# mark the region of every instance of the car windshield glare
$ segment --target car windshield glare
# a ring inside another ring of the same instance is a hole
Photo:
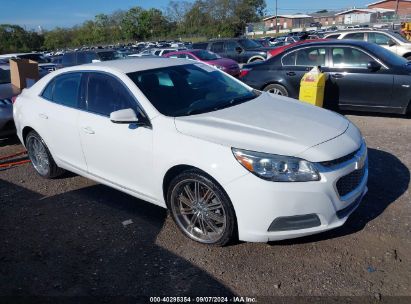
[[[203,63],[198,63],[194,64],[180,65],[135,72],[127,74],[159,112],[167,116],[175,117],[199,114],[218,110],[239,104],[255,98],[259,94],[225,74]]]
[[[209,51],[204,50],[200,50],[192,53],[199,58],[201,60],[206,61],[215,60],[221,58],[220,56],[216,54]]]

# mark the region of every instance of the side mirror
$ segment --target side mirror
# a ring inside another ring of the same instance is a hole
[[[367,68],[372,71],[376,71],[380,69],[381,69],[381,65],[377,62],[375,61],[371,61],[367,63]]]
[[[238,53],[240,53],[244,50],[240,47],[238,45],[235,49],[235,51]]]
[[[388,46],[391,47],[396,45],[396,42],[391,39],[388,41]]]
[[[125,109],[121,110],[120,110],[110,113],[110,120],[114,123],[125,124],[138,123],[139,120],[138,119],[136,114],[134,110],[130,108]]]

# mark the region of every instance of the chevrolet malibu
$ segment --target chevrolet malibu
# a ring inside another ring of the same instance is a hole
[[[34,168],[43,178],[54,178],[68,170],[162,207],[168,208],[179,229],[189,238],[205,244],[224,245],[236,239],[259,242],[300,237],[328,230],[342,225],[356,208],[365,194],[368,175],[366,145],[357,127],[341,115],[284,97],[254,90],[229,75],[203,63],[181,59],[153,58],[142,58],[91,64],[62,69],[45,76],[29,89],[25,89],[15,102],[14,115],[18,136],[27,149]]]

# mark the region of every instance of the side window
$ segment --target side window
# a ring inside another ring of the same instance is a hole
[[[331,39],[339,39],[337,38],[341,35],[339,34],[331,34],[333,35],[329,35],[324,38]]]
[[[224,52],[224,42],[214,42],[216,43],[212,43],[211,50],[211,51],[216,53],[220,53]]]
[[[342,38],[344,39],[359,40],[365,40],[364,37],[364,33],[350,33],[346,35]]]
[[[52,96],[52,100],[57,103],[63,105],[76,108],[78,107],[79,97],[81,78],[81,73],[69,73],[59,76],[57,76],[54,81],[54,88]]]
[[[362,51],[353,48],[347,47],[337,47],[332,49],[333,67],[342,68],[366,68],[368,63],[374,59]]]
[[[231,52],[236,51],[236,47],[238,47],[239,46],[237,42],[233,41],[227,41],[225,45],[226,49],[227,52]]]
[[[197,59],[190,54],[186,54],[186,58],[191,60],[195,60]]]
[[[292,52],[287,54],[282,58],[282,65],[285,66],[295,66],[296,64],[296,52]]]
[[[296,65],[299,66],[325,66],[325,58],[326,52],[325,48],[306,48],[304,49],[298,50],[296,53]]]
[[[54,86],[54,79],[51,81],[50,81],[44,90],[42,94],[42,97],[48,100],[52,100],[53,96],[52,97]]]
[[[390,37],[384,34],[378,33],[373,33],[369,32],[368,35],[368,42],[373,43],[375,43],[379,45],[389,45],[390,39],[391,41]]]
[[[102,73],[90,73],[88,83],[87,110],[91,112],[107,116],[111,113],[118,110],[130,108],[134,109],[137,114],[137,107],[135,101],[122,83],[113,77]]]

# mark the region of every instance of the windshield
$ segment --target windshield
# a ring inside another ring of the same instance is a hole
[[[376,44],[371,43],[373,44],[368,44],[367,46],[377,57],[382,59],[382,60],[390,65],[397,66],[401,66],[406,65],[408,61],[404,58]]]
[[[408,43],[411,41],[409,41],[400,34],[396,32],[391,32],[392,37],[393,36],[400,41],[404,43]]]
[[[204,113],[214,111],[232,106],[253,99],[258,96],[258,93],[249,89],[245,86],[223,73],[205,64],[197,63],[142,71],[127,74],[160,113],[172,117],[185,116]]]
[[[11,82],[10,77],[10,70],[6,69],[4,69],[0,68],[0,84],[10,83]]]
[[[206,61],[215,60],[221,58],[220,56],[216,54],[209,51],[204,50],[201,50],[197,51],[191,52],[201,60]]]
[[[254,41],[247,39],[243,39],[238,41],[240,44],[241,45],[246,49],[258,48],[262,48],[260,47],[262,46]]]

